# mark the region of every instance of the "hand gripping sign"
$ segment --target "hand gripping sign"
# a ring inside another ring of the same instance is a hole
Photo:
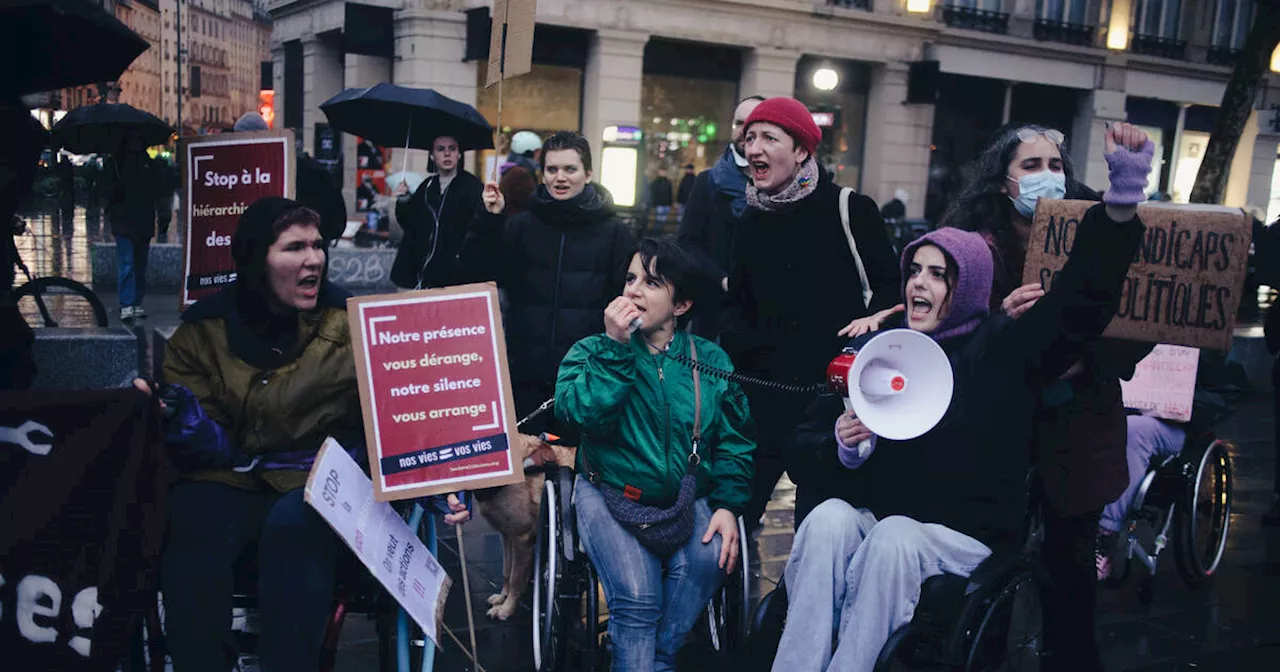
[[[523,466],[512,457],[510,436],[515,433],[515,418],[496,286],[489,284],[475,284],[456,287],[349,299],[348,305],[374,490],[379,502],[510,484],[523,479]]]

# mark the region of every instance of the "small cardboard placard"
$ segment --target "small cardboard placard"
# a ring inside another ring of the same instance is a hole
[[[494,0],[490,41],[489,59],[485,89],[500,81],[526,74],[532,70],[532,53],[536,14],[536,0]]]
[[[472,489],[494,487],[519,482],[524,468],[512,451],[516,423],[497,290],[491,282],[438,289],[348,299],[348,310],[375,495],[380,502]]]
[[[451,579],[406,522],[388,503],[376,501],[371,481],[351,456],[336,440],[328,438],[318,453],[304,490],[304,498],[318,513],[431,639],[439,647],[438,624],[442,618],[446,599],[451,586]]]
[[[1136,365],[1134,376],[1128,381],[1121,380],[1122,395],[1125,407],[1139,410],[1144,415],[1181,422],[1189,422],[1191,418],[1200,350],[1194,348],[1158,343],[1149,355]]]
[[[1107,337],[1221,350],[1230,349],[1236,313],[1241,298],[1252,232],[1250,219],[1241,209],[1209,205],[1175,205],[1165,203],[1139,205],[1138,215],[1147,228],[1124,284],[1118,311],[1104,333]],[[1028,246],[1023,282],[1049,287],[1056,273],[1064,267],[1074,242],[1076,230],[1087,209],[1097,203],[1084,201],[1042,199],[1038,204]]]
[[[183,275],[180,297],[180,309],[216,292],[233,282],[237,275],[231,252],[231,241],[242,213],[257,200],[269,196],[293,197],[296,182],[293,131],[286,129],[187,137],[179,139],[185,221]]]

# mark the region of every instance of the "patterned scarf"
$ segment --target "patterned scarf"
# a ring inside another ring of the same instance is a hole
[[[749,205],[755,208],[766,211],[780,211],[788,209],[795,203],[804,199],[814,192],[819,182],[819,172],[815,159],[811,156],[801,166],[792,182],[778,194],[768,194],[760,191],[752,184],[746,185],[746,198]]]

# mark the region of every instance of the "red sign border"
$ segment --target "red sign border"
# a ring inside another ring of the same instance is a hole
[[[190,245],[194,204],[191,197],[191,151],[202,146],[217,146],[251,144],[264,144],[268,142],[284,141],[286,172],[284,176],[285,198],[295,199],[296,172],[296,159],[294,134],[291,129],[274,130],[230,133],[182,137],[178,140],[181,169],[183,208],[183,247],[181,284],[179,294],[179,310],[183,311],[197,301],[190,299],[186,280],[190,270]]]
[[[352,342],[368,452],[371,479],[373,483],[375,500],[381,502],[409,499],[466,490],[497,487],[517,483],[524,479],[523,456],[515,454],[517,422],[505,343],[505,334],[496,283],[488,282],[433,289],[355,297],[347,299],[349,328]],[[473,478],[457,478],[444,482],[424,482],[420,485],[402,485],[387,489],[381,466],[383,456],[374,409],[365,321],[361,307],[366,304],[403,303],[426,300],[434,302],[450,297],[471,298],[478,294],[487,295],[490,312],[490,336],[496,354],[503,400],[503,415],[506,432],[509,473]]]

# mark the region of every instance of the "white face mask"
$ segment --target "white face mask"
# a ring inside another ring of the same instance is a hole
[[[1018,212],[1028,219],[1033,218],[1039,198],[1058,199],[1064,198],[1066,191],[1065,174],[1048,170],[1025,175],[1016,180],[1009,176],[1005,179],[1016,182],[1019,187],[1019,194],[1017,198],[1009,197]]]

